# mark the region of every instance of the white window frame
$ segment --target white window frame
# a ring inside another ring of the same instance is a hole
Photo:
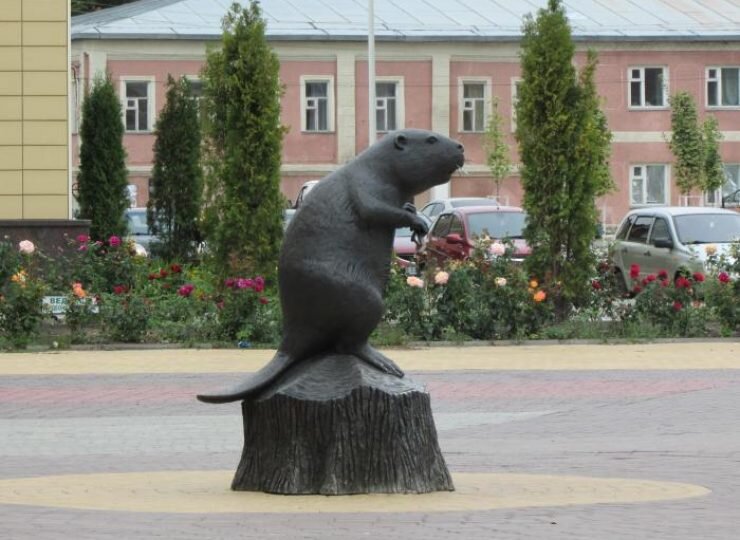
[[[334,76],[328,75],[304,75],[300,77],[300,104],[301,126],[301,131],[307,133],[333,133],[335,130],[335,99]],[[327,130],[307,130],[306,114],[308,107],[306,92],[306,83],[327,83]]]
[[[396,83],[396,89],[395,102],[396,110],[396,125],[395,130],[405,129],[405,81],[404,77],[398,76],[376,76],[376,85],[379,83]],[[377,86],[376,89],[376,115],[378,108],[378,103],[382,98],[377,98]],[[377,129],[377,133],[386,133],[393,130],[383,130]]]
[[[458,133],[484,133],[489,120],[492,103],[491,99],[492,91],[491,92],[492,82],[490,77],[458,77]],[[464,114],[465,108],[464,88],[465,84],[483,84],[484,88],[483,105],[483,124],[482,129],[464,130]]]
[[[517,128],[517,116],[516,109],[518,101],[518,84],[523,80],[522,77],[512,77],[511,80],[511,133],[515,133]]]
[[[633,110],[661,110],[669,108],[668,98],[669,94],[669,71],[667,66],[653,65],[643,65],[641,66],[629,66],[627,74],[627,97],[628,109]],[[663,75],[663,105],[645,105],[645,69],[662,69]],[[640,88],[640,105],[632,105],[632,83],[638,81],[641,83]],[[634,79],[632,75],[633,70],[640,70],[640,75],[638,79]]]
[[[664,163],[633,163],[629,165],[629,203],[631,208],[668,205],[671,198],[670,188],[672,184],[670,180],[671,176],[670,164]],[[665,200],[661,202],[646,202],[638,203],[634,202],[633,187],[633,180],[636,178],[634,174],[634,170],[637,166],[642,168],[642,175],[640,176],[643,180],[642,185],[642,196],[643,201],[647,201],[647,168],[653,166],[662,166],[664,169],[663,181],[664,185]]]
[[[122,120],[124,124],[124,129],[126,134],[148,133],[153,133],[156,120],[155,96],[156,92],[154,76],[122,76],[120,79],[120,96],[122,107]],[[126,112],[128,108],[128,99],[126,96],[126,83],[130,82],[134,83],[139,82],[147,82],[147,110],[148,124],[146,130],[128,130],[126,126]]]
[[[722,89],[722,69],[737,69],[740,73],[740,66],[730,65],[717,65],[713,66],[708,66],[705,71],[705,104],[706,108],[714,110],[736,110],[740,109],[740,104],[736,105],[725,105],[721,103]],[[709,99],[710,96],[709,87],[710,82],[715,82],[717,89],[717,105],[709,105]],[[710,70],[715,70],[717,75],[713,78],[710,78]]]

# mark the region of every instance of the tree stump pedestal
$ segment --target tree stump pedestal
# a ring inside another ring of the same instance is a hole
[[[233,490],[289,494],[423,493],[455,490],[439,446],[428,394],[423,387],[407,377],[399,378],[385,374],[352,355],[328,354],[304,362],[287,372],[257,398],[242,402],[244,429],[244,449],[232,486]]]

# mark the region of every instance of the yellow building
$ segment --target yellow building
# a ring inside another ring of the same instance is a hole
[[[2,0],[0,7],[0,220],[65,220],[71,218],[71,208],[68,93],[69,89],[69,0]]]

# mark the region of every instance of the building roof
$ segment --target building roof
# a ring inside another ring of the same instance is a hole
[[[564,0],[575,40],[600,40],[651,41],[657,40],[740,41],[740,0]],[[375,34],[378,41],[519,41],[523,17],[546,5],[547,0],[375,0]],[[72,18],[72,39],[178,39],[213,40],[221,37],[221,21],[233,0],[139,0],[132,3]],[[261,0],[260,5],[267,24],[267,37],[272,40],[365,40],[367,35],[368,0]]]

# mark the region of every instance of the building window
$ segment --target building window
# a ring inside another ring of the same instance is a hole
[[[394,82],[381,82],[376,84],[376,128],[378,132],[385,132],[397,130],[397,84]]]
[[[637,108],[666,107],[667,103],[667,72],[666,68],[660,67],[638,67],[629,69],[630,76],[629,82],[630,107]]]
[[[707,80],[706,84],[707,104],[708,107],[740,107],[740,68],[736,67],[711,67],[707,69]]]
[[[630,199],[631,205],[662,205],[667,204],[668,198],[667,166],[662,164],[641,165],[631,165],[630,192]]]
[[[478,80],[462,80],[460,86],[460,132],[481,132],[485,131],[487,118],[487,105],[490,101],[490,81],[483,79]]]
[[[472,82],[467,82],[463,84],[463,95],[462,112],[463,122],[462,131],[467,132],[482,132],[485,128],[485,87],[484,83]]]
[[[148,79],[140,80],[122,80],[124,100],[124,119],[126,132],[146,132],[151,131],[152,127],[153,95],[153,81]]]
[[[333,131],[333,78],[327,77],[301,77],[301,85],[302,131],[311,132],[328,132]]]

